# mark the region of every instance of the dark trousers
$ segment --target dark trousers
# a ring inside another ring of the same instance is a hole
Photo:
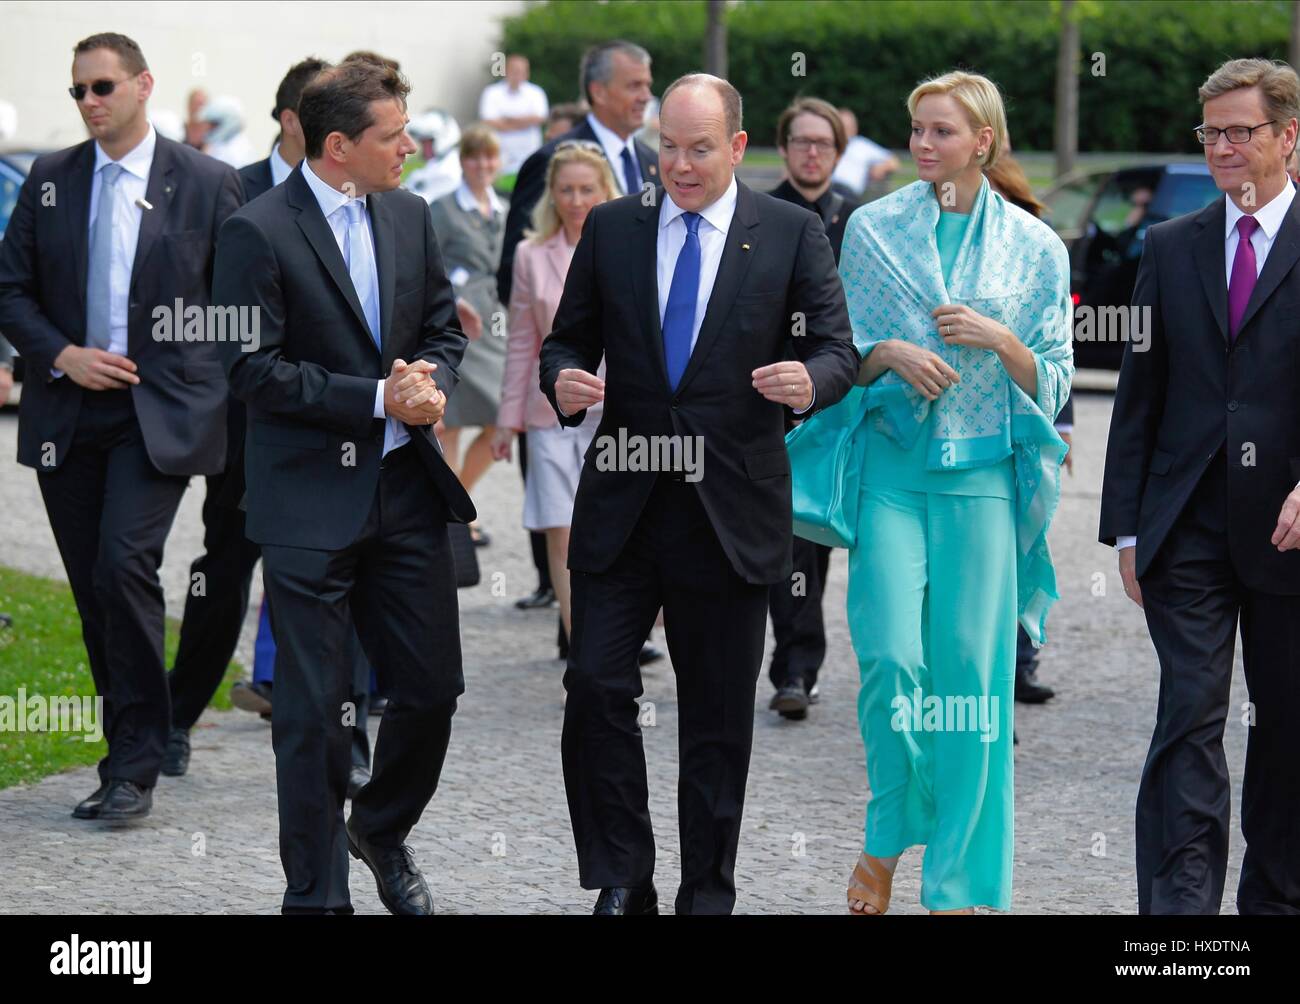
[[[538,574],[538,589],[553,589],[550,573],[545,534],[539,531],[529,531],[531,553],[533,562]],[[526,433],[521,431],[518,435],[519,468],[522,480],[527,480],[527,458]],[[561,622],[560,635],[563,640],[563,627]]]
[[[796,536],[793,540],[793,571],[791,579],[774,584],[770,590],[769,601],[775,644],[768,675],[777,690],[796,677],[801,678],[809,691],[816,684],[818,673],[825,657],[826,645],[822,606],[822,597],[830,559],[830,548]]]
[[[41,492],[82,623],[82,630],[96,691],[103,699],[103,723],[109,751],[99,764],[100,782],[123,778],[148,788],[156,784],[166,743],[171,714],[164,665],[165,603],[158,575],[165,541],[189,478],[160,474],[149,459],[128,390],[85,392],[72,443],[59,468],[38,474]]]
[[[1241,809],[1242,828],[1246,846],[1236,900],[1239,913],[1300,913],[1300,691],[1300,597],[1260,593],[1243,585],[1228,551],[1226,461],[1221,451],[1204,476],[1140,583],[1148,626],[1159,657],[1161,672],[1157,719],[1138,794],[1136,824],[1139,913],[1217,914],[1225,885],[1229,836],[1230,782],[1221,738],[1230,713],[1233,727],[1242,727],[1241,710],[1229,706],[1235,637],[1240,616],[1245,676],[1256,721],[1249,727]],[[1271,534],[1272,526],[1256,529]]]
[[[1029,636],[1022,626],[1017,627],[1016,670],[1017,676],[1031,676],[1036,673],[1039,656],[1039,650],[1035,648]]]
[[[642,688],[637,655],[662,606],[666,638],[677,679],[680,724],[678,805],[681,832],[682,880],[676,899],[677,913],[730,913],[735,903],[734,869],[752,741],[756,681],[761,668],[768,589],[740,579],[726,557],[692,484],[660,478],[620,557],[603,574],[573,573],[573,634],[565,679],[567,697],[562,745],[565,781],[583,888],[646,885],[652,880],[655,859],[638,701]]]
[[[229,473],[207,477],[207,491],[203,508],[204,534],[204,553],[193,562],[175,662],[169,677],[173,728],[190,730],[218,689],[237,645],[247,609],[253,573],[260,554],[260,548],[246,539],[244,512],[224,502],[224,489]]]
[[[463,685],[455,576],[442,503],[412,444],[386,457],[371,510],[356,540],[343,550],[327,551],[271,545],[263,546],[264,577],[271,600],[272,625],[277,645],[272,730],[276,759],[281,857],[287,878],[283,912],[351,911],[348,883],[348,849],[343,812],[354,728],[362,719],[353,699],[355,664],[348,651],[354,629],[369,663],[383,667],[390,697],[377,734],[372,780],[353,801],[352,818],[359,835],[377,846],[396,847],[402,843],[435,792],[449,742],[452,716]]]

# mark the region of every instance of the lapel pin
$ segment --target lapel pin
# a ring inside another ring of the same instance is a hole
[[[154,207],[145,198],[138,198],[134,201],[136,205],[143,210],[150,210]]]
[[[750,244],[746,243],[745,243],[743,244],[742,245],[742,250],[746,251],[750,250]]]
[[[173,186],[169,184],[164,187],[164,194],[170,196],[173,190]]]

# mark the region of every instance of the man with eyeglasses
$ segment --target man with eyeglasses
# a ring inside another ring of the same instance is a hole
[[[1295,685],[1300,656],[1300,423],[1297,366],[1300,362],[1300,207],[1285,168],[1300,129],[1300,80],[1290,66],[1261,59],[1236,59],[1221,65],[1199,89],[1204,121],[1196,131],[1213,178],[1226,197],[1196,212],[1148,229],[1132,301],[1134,308],[1150,312],[1149,343],[1127,345],[1113,408],[1098,537],[1116,548],[1125,594],[1143,609],[1161,670],[1155,729],[1141,778],[1136,809],[1136,861],[1139,913],[1218,913],[1227,876],[1231,787],[1222,741],[1226,723],[1249,729],[1240,818],[1246,846],[1235,902],[1240,913],[1300,914],[1300,728],[1300,689]],[[1249,700],[1240,714],[1229,704],[1238,621]]]
[[[768,706],[788,720],[806,720],[810,705],[818,700],[817,677],[827,650],[821,602],[831,548],[798,537],[793,538],[793,572],[790,580],[773,585],[769,599],[775,644],[768,675],[776,691]],[[860,205],[832,189],[832,174],[848,143],[841,117],[833,105],[816,97],[799,98],[783,111],[777,123],[777,145],[788,176],[770,194],[820,216],[837,263],[848,217]],[[786,410],[786,431],[794,426],[792,413]]]
[[[170,706],[163,662],[164,598],[158,575],[163,545],[190,476],[220,473],[226,457],[226,383],[215,345],[201,325],[196,341],[180,335],[190,308],[207,309],[216,229],[244,201],[235,169],[155,134],[146,112],[154,81],[137,43],[121,34],[103,33],[84,39],[75,46],[71,92],[92,139],[34,161],[0,249],[0,326],[25,357],[28,369],[20,408],[18,461],[34,469],[80,616],[91,672],[104,709],[108,754],[99,764],[99,788],[74,809],[74,817],[124,823],[148,815],[169,732]]]

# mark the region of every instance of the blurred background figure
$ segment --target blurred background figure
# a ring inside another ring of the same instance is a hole
[[[829,565],[830,548],[797,536],[793,538],[793,570],[791,580],[774,584],[770,589],[769,604],[775,643],[768,676],[776,692],[768,707],[789,720],[803,720],[818,697],[817,678],[827,651],[821,600]],[[781,115],[777,124],[777,145],[788,177],[769,194],[819,215],[838,263],[847,220],[859,204],[831,188],[832,173],[848,142],[839,113],[833,105],[816,97],[796,99]],[[795,426],[793,411],[785,410],[787,432]]]
[[[567,561],[572,513],[584,457],[600,422],[602,406],[592,406],[581,426],[562,428],[539,385],[539,357],[543,340],[550,331],[572,258],[588,213],[595,206],[620,195],[601,145],[588,141],[565,141],[556,146],[548,166],[546,185],[534,211],[532,225],[516,249],[510,305],[507,356],[492,454],[497,459],[510,459],[515,434],[527,430],[528,474],[525,480],[524,528],[545,533],[551,578],[559,602],[563,631],[570,633],[570,583]]]
[[[859,134],[855,112],[847,108],[839,108],[839,113],[846,136],[846,147],[837,165],[832,178],[832,184],[849,197],[868,201],[887,193],[887,179],[900,167],[897,158],[886,149]]]
[[[242,106],[237,97],[222,95],[211,99],[203,107],[199,115],[199,121],[208,125],[203,151],[207,154],[238,169],[256,160],[244,129],[245,121]]]
[[[1022,166],[1011,155],[1003,155],[984,173],[992,189],[1014,204],[1037,218],[1042,218],[1045,206],[1034,194]],[[1055,690],[1037,681],[1038,652],[1023,627],[1018,627],[1014,699],[1018,702],[1032,704],[1044,703],[1054,696]],[[1072,447],[1073,407],[1071,395],[1066,401],[1055,421],[1055,427],[1069,448],[1064,460],[1067,471],[1072,477],[1074,458]],[[1149,201],[1150,189],[1145,190]]]
[[[507,56],[505,67],[505,78],[488,85],[481,94],[479,106],[479,119],[498,134],[501,151],[501,172],[506,179],[512,180],[525,160],[543,144],[542,125],[547,121],[549,110],[547,97],[543,89],[529,80],[530,66],[527,58],[518,53]]]
[[[279,125],[279,134],[268,157],[244,166],[239,172],[246,199],[250,201],[284,181],[305,156],[305,138],[296,110],[303,88],[321,71],[330,65],[317,57],[307,57],[291,67],[278,86],[271,116]],[[242,404],[236,404],[237,399],[231,397],[231,407],[242,409]],[[239,461],[242,465],[242,431],[239,437],[241,445]]]
[[[195,88],[188,93],[187,100],[187,115],[184,125],[185,144],[201,151],[205,149],[206,139],[209,129],[209,125],[200,118],[201,113],[208,100],[207,92],[200,88]]]
[[[552,106],[546,122],[544,134],[544,141],[549,142],[572,129],[591,111],[585,101],[563,103]]]
[[[7,142],[17,134],[18,116],[16,107],[9,102],[0,100],[0,142]]]
[[[457,147],[461,140],[461,130],[455,118],[447,112],[440,109],[430,109],[408,122],[407,132],[419,146],[421,161],[411,158],[417,164],[405,176],[403,184],[407,189],[418,194],[430,203],[455,191],[462,182],[462,171]]]
[[[461,362],[456,390],[449,398],[439,435],[447,462],[470,494],[492,462],[492,441],[499,406],[506,351],[504,312],[497,298],[496,270],[500,259],[506,208],[492,187],[502,166],[502,147],[496,134],[484,124],[475,124],[465,131],[458,146],[463,180],[454,192],[433,202],[430,210],[446,273],[454,289],[463,330],[471,340]],[[465,426],[482,427],[461,458],[460,433]],[[480,547],[490,542],[487,534],[476,524],[470,524],[471,539]]]

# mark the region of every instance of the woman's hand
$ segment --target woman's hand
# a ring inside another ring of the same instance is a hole
[[[884,363],[885,367],[893,370],[929,401],[935,401],[943,391],[960,380],[960,375],[935,353],[902,340],[892,339],[879,344],[872,352],[868,359],[879,354],[884,350],[886,354],[879,361]]]
[[[477,312],[469,302],[463,299],[457,299],[456,304],[457,310],[462,329],[470,341],[475,341],[482,337],[483,330],[483,323],[481,315]]]
[[[941,305],[932,312],[940,335],[946,345],[960,345],[997,352],[1002,352],[1007,338],[1015,338],[1008,328],[1000,323],[978,313],[969,307],[960,305]]]
[[[491,452],[493,459],[511,461],[512,447],[516,434],[516,430],[498,426],[495,430],[491,442]]]

